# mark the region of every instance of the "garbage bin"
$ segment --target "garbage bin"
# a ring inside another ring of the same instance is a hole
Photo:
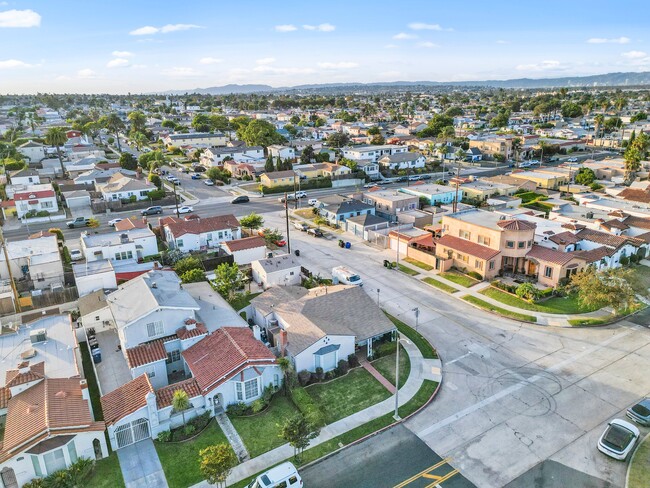
[[[345,244],[345,248],[348,249],[352,248],[351,247],[351,243],[350,242],[346,242]]]
[[[390,266],[390,261],[389,261],[385,259],[383,262],[383,266],[387,268],[391,267]]]
[[[300,252],[297,248],[294,252],[296,256],[300,256]]]
[[[102,360],[101,351],[99,348],[92,350],[92,358],[94,363],[96,364],[101,363]]]
[[[338,242],[339,247],[343,248],[345,246],[345,242],[344,241],[340,239]]]

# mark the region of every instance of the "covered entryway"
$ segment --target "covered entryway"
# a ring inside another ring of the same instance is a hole
[[[17,480],[13,468],[5,467],[0,472],[0,479],[2,483],[3,488],[18,488]]]
[[[115,435],[117,442],[118,448],[122,448],[150,437],[149,421],[145,418],[141,418],[125,424],[118,427],[115,431]]]

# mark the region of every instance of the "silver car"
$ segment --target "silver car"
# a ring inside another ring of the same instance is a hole
[[[645,398],[633,406],[627,409],[626,413],[627,417],[631,419],[635,422],[641,425],[646,426],[650,426],[650,398]]]

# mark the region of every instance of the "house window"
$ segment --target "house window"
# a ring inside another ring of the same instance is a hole
[[[479,260],[475,260],[475,268],[481,270],[483,269],[483,262]]]
[[[32,455],[30,455],[36,477],[43,477],[43,474],[41,468],[40,462],[38,456]]]
[[[47,474],[50,475],[57,471],[61,470],[66,468],[66,465],[63,450],[61,449],[57,449],[52,451],[44,453],[44,458]]]
[[[48,201],[45,201],[41,202],[41,208],[53,208],[53,203]]]
[[[465,230],[459,230],[459,237],[463,239],[470,240],[471,236],[471,233]]]
[[[483,245],[488,246],[490,245],[490,239],[491,238],[480,235],[478,237],[478,243]]]
[[[156,374],[155,370],[150,370],[147,374],[148,378],[153,378],[157,375]]]
[[[552,278],[553,271],[552,267],[548,266],[546,266],[544,272],[544,276],[548,278]]]
[[[526,245],[526,242],[524,241],[519,241],[518,244],[518,249],[524,249]]]
[[[532,246],[532,242],[534,241],[530,240],[529,240],[527,244],[527,247],[531,248],[530,247]]]
[[[72,463],[76,462],[78,458],[75,444],[73,439],[67,446],[70,459]]]
[[[238,401],[246,401],[259,396],[259,382],[258,378],[254,378],[244,382],[235,382],[236,390],[236,396]]]
[[[177,243],[178,248],[183,247],[183,240],[181,239],[177,239],[176,243]]]
[[[175,350],[167,353],[167,358],[166,363],[169,364],[180,360],[180,352],[179,350]]]
[[[490,262],[489,260],[489,265],[488,269],[491,270],[493,270],[495,267],[495,262],[496,261],[492,260]]]
[[[164,330],[163,323],[162,321],[158,321],[156,322],[148,323],[147,326],[147,331],[148,337],[154,337],[163,334]]]
[[[458,253],[457,254],[457,259],[458,259],[464,262],[468,262],[469,260],[468,256]]]
[[[514,249],[515,245],[514,241],[506,241],[506,248],[513,249]]]

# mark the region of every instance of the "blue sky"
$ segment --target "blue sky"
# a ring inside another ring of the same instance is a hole
[[[387,1],[359,2],[332,0],[326,2],[260,1],[148,1],[0,0],[0,93],[71,92],[131,93],[222,85],[230,83],[261,83],[280,87],[308,83],[434,80],[438,81],[573,76],[620,71],[650,71],[650,45],[645,2],[561,1],[512,2],[462,1]]]

